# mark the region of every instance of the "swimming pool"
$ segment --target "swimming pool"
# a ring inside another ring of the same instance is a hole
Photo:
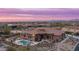
[[[23,45],[28,45],[29,43],[29,41],[27,40],[22,40],[18,42]]]
[[[30,44],[30,41],[28,40],[17,40],[16,39],[15,44],[19,45],[26,46]]]

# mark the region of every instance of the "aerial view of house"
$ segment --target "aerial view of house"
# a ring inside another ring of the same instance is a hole
[[[0,8],[0,51],[79,51],[79,23],[79,9],[77,8]]]

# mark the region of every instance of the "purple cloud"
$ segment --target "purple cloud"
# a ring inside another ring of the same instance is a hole
[[[55,17],[57,20],[57,18],[60,19],[58,18],[62,19],[60,18],[69,19],[74,19],[72,18],[77,19],[78,18],[79,20],[79,8],[0,8],[0,16],[48,16]]]

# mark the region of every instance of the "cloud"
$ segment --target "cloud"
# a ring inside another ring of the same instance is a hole
[[[75,19],[79,19],[79,9],[77,8],[0,8],[0,22],[4,21],[3,22],[7,21],[5,22],[10,21],[37,21],[50,20],[64,20]]]

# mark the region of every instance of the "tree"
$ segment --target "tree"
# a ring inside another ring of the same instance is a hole
[[[4,28],[4,33],[6,34],[10,34],[10,32],[11,28],[7,25],[5,25]]]

